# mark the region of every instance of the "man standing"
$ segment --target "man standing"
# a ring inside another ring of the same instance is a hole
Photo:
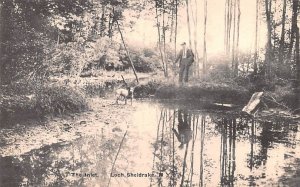
[[[179,60],[179,83],[182,83],[184,78],[184,82],[188,82],[188,78],[189,68],[194,61],[194,55],[191,49],[187,49],[186,44],[184,41],[181,45],[182,47],[182,48],[179,53],[176,59],[175,63],[177,63]]]

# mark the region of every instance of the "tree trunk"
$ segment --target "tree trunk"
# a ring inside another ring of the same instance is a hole
[[[175,58],[177,55],[177,36],[178,22],[178,0],[175,0],[176,5],[175,6],[175,17],[176,15],[175,20],[175,39],[174,43],[175,47]]]
[[[238,76],[238,72],[239,58],[239,42],[240,26],[240,18],[241,14],[240,7],[240,0],[237,0],[238,13],[237,24],[237,34],[236,43],[236,47],[235,51],[236,49],[235,65],[235,73],[234,71],[235,76]]]
[[[195,74],[198,78],[200,74],[199,69],[199,63],[198,46],[198,41],[197,43],[198,35],[198,31],[197,33],[198,29],[198,5],[197,0],[195,0],[195,18],[194,23],[195,21],[194,26],[194,47],[195,53],[194,51],[195,57]]]
[[[207,23],[207,0],[204,0],[204,32],[203,39],[204,37],[203,42],[204,42],[203,45],[203,74],[207,73],[206,72],[207,57],[206,44],[206,31],[207,27],[206,29]]]
[[[296,38],[297,22],[297,20],[298,12],[297,12],[299,4],[299,0],[293,0],[292,10],[293,9],[292,19],[291,32],[290,43],[288,55],[289,59],[291,59],[293,47],[295,38]]]
[[[228,9],[228,18],[227,33],[227,53],[228,57],[230,55],[231,45],[231,32],[232,16],[232,0],[229,0]]]
[[[117,20],[116,21],[117,25],[122,41],[122,42],[124,46],[124,48],[128,57],[130,61],[131,66],[133,70],[137,83],[139,83],[139,80],[137,75],[136,72],[134,65],[128,50],[127,47],[127,46],[124,40],[122,32],[120,28],[120,26]]]
[[[105,27],[105,21],[104,23],[105,16],[105,12],[106,8],[105,10],[105,5],[102,5],[102,13],[100,23],[100,36],[103,37],[104,37]]]
[[[188,26],[189,40],[189,47],[191,48],[192,47],[191,36],[190,20],[189,11],[189,0],[186,0],[186,7],[187,21]]]
[[[169,41],[171,44],[172,40],[172,39],[174,31],[174,13],[175,9],[174,11],[175,4],[175,0],[172,0],[171,16],[171,25],[170,36]]]
[[[280,63],[282,63],[283,55],[284,51],[283,47],[284,48],[285,33],[285,29],[286,13],[286,0],[283,0],[283,6],[282,21],[281,37],[280,42],[280,53],[281,55],[279,56],[281,59]]]
[[[165,4],[164,0],[162,0],[162,4],[163,18],[163,56],[165,64],[165,76],[168,77],[168,64],[166,60],[166,35],[165,20]]]
[[[286,14],[286,0],[283,0],[282,21],[281,35],[279,45],[280,45],[279,48],[279,61],[278,68],[283,67],[284,61],[283,62],[284,56],[284,51],[285,35],[285,30]]]
[[[167,76],[166,72],[165,67],[164,57],[161,45],[161,37],[160,28],[160,24],[158,16],[159,16],[158,13],[158,7],[157,0],[155,2],[156,21],[157,22],[158,38],[158,45],[160,53],[162,64],[165,78]]]
[[[112,38],[112,23],[113,17],[112,13],[109,14],[109,18],[108,25],[109,23],[108,28],[108,35],[111,40]]]
[[[297,28],[296,35],[296,43],[295,52],[296,50],[295,54],[295,58],[297,71],[297,76],[296,74],[297,80],[297,86],[298,94],[297,92],[298,98],[299,99],[300,83],[300,63],[299,48],[299,26],[295,27]]]
[[[257,66],[258,50],[258,24],[259,8],[259,0],[256,0],[256,20],[255,35],[255,49],[254,64],[254,73],[256,76],[258,68]],[[248,68],[247,71],[248,73]]]
[[[270,79],[271,75],[271,54],[272,48],[271,37],[272,33],[271,12],[271,2],[273,1],[265,0],[265,9],[267,25],[267,41],[265,57],[265,74],[268,79]]]
[[[235,0],[234,3],[234,7],[233,12],[234,10],[233,17],[233,30],[232,45],[232,66],[233,78],[235,75],[235,46],[236,30],[236,8],[237,0]]]
[[[228,0],[226,0],[225,3],[225,7],[224,22],[224,49],[226,53],[227,49],[227,27],[228,23],[226,22],[228,22],[227,18],[228,12]]]

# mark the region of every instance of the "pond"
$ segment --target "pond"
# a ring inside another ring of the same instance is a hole
[[[291,123],[283,121],[258,121],[237,115],[230,115],[226,113],[203,110],[199,107],[186,105],[166,104],[151,102],[138,102],[134,111],[125,125],[112,127],[106,126],[68,141],[59,142],[44,146],[19,155],[0,157],[1,179],[1,186],[136,186],[206,186],[210,187],[221,186],[298,186],[300,179],[300,142],[299,123]]]

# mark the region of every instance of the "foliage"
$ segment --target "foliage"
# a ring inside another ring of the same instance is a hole
[[[130,54],[134,65],[138,73],[139,72],[152,72],[157,70],[161,66],[160,62],[160,58],[158,53],[153,50],[147,49],[148,48],[142,49],[137,49],[133,47],[135,46],[129,46],[130,50]],[[126,56],[121,57],[121,58],[124,65],[128,65],[129,67],[129,58]]]
[[[137,98],[146,98],[152,96],[154,96],[156,92],[156,90],[160,87],[162,83],[156,80],[151,80],[153,81],[150,81],[145,84],[137,85],[139,86],[135,87],[134,92],[134,97]]]
[[[2,84],[9,84],[10,82],[25,78],[44,79],[48,77],[52,72],[60,72],[64,69],[70,70],[72,74],[77,74],[81,72],[86,63],[99,59],[101,54],[97,48],[99,43],[99,37],[103,37],[108,36],[112,39],[116,25],[116,21],[123,21],[123,11],[128,8],[135,10],[142,11],[141,6],[139,1],[115,0],[105,0],[97,1],[89,0],[85,1],[81,0],[77,0],[71,1],[67,0],[59,1],[55,0],[43,1],[38,0],[26,1],[20,1],[0,0],[0,10],[1,14],[0,19],[0,42],[1,40],[0,49],[1,54],[0,65],[1,75],[0,79]],[[63,62],[63,68],[55,65]],[[103,43],[107,43],[105,38]]]
[[[52,52],[52,50],[55,46],[57,35],[64,34],[61,40],[65,38],[72,38],[72,32],[69,30],[73,23],[69,18],[73,16],[80,15],[90,4],[86,1],[77,0],[75,1],[42,1],[34,0],[29,2],[27,1],[19,1],[2,0],[0,3],[1,14],[0,21],[1,34],[0,39],[1,42],[0,49],[2,56],[0,60],[1,72],[1,83],[8,83],[11,81],[23,78],[27,76],[36,77],[45,77],[46,75],[45,69],[47,68],[49,62],[47,58]],[[57,19],[64,17],[64,24],[60,23],[53,24]]]
[[[286,84],[284,85],[276,85],[276,87],[274,91],[267,91],[265,94],[266,99],[265,101],[268,107],[275,108],[277,107],[285,109],[290,108],[295,109],[299,109],[299,103],[297,103],[299,95],[294,91],[290,91],[293,90],[293,86],[290,84]]]
[[[41,88],[42,89],[37,92],[36,99],[36,112],[39,113],[43,115],[48,114],[59,114],[71,112],[79,112],[84,110],[87,106],[84,95],[81,93],[69,87],[58,85],[54,85],[52,86],[45,86]]]
[[[77,91],[72,88],[60,85],[42,85],[38,88],[34,85],[23,85],[19,83],[15,83],[7,87],[2,86],[2,92],[0,96],[0,112],[1,120],[7,120],[11,118],[33,117],[37,117],[42,116],[49,114],[56,115],[66,113],[83,111],[87,108],[87,104],[83,95],[83,94]],[[18,88],[24,88],[21,94],[20,90],[16,90],[16,86],[21,86]],[[10,93],[9,95],[5,93]]]
[[[98,83],[88,83],[84,85],[82,89],[84,93],[88,96],[93,97],[105,97],[108,92],[112,92],[117,85],[122,84],[123,84],[123,81],[115,80],[116,81],[112,80],[110,81],[106,81],[100,84]]]

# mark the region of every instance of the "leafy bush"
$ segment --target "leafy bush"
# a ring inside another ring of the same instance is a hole
[[[87,104],[85,98],[83,94],[69,87],[58,85],[46,85],[38,87],[26,85],[33,90],[25,89],[23,93],[16,93],[8,95],[7,96],[6,92],[13,93],[15,85],[10,86],[7,86],[1,94],[0,97],[0,116],[1,120],[7,120],[13,118],[21,118],[38,117],[43,116],[49,114],[56,115],[65,113],[78,112],[85,110],[87,108]]]
[[[80,112],[88,107],[87,106],[87,105],[84,95],[70,87],[62,86],[58,85],[55,85],[51,86],[46,86],[37,92],[36,99],[36,107],[35,105],[36,112],[42,114],[40,115],[51,114],[59,114],[73,112]]]
[[[265,94],[266,98],[267,98],[266,102],[269,108],[270,107],[282,107],[286,110],[285,106],[286,107],[294,109],[299,108],[299,94],[296,94],[296,90],[292,91],[293,89],[291,85],[292,84],[288,84],[284,86],[276,86],[275,90],[273,91],[267,91]]]
[[[144,48],[143,51],[143,55],[146,57],[152,57],[156,55],[155,51],[149,48]]]
[[[106,94],[107,93],[113,91],[116,86],[120,84],[123,84],[123,81],[117,80],[113,80],[109,81],[106,81],[100,84],[98,83],[88,83],[84,85],[83,89],[84,93],[88,96],[104,97]]]
[[[137,98],[145,98],[155,94],[157,89],[158,89],[161,84],[161,83],[154,80],[152,81],[147,82],[147,84],[137,86],[134,91],[134,97]]]
[[[229,79],[231,76],[231,70],[227,64],[219,64],[217,65],[208,72],[209,79],[218,81],[220,80]]]

